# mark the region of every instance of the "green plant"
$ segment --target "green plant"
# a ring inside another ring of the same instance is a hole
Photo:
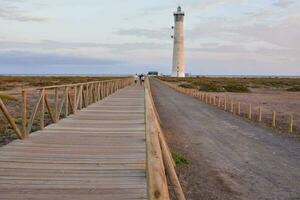
[[[171,151],[172,156],[174,161],[177,166],[179,166],[189,164],[189,161],[181,154],[177,152],[173,151]]]
[[[212,84],[202,84],[199,86],[199,90],[201,91],[212,92],[225,92],[225,91],[224,87],[218,85]]]
[[[288,87],[287,91],[294,92],[299,92],[300,90],[300,86],[294,86],[289,88]]]
[[[21,125],[23,120],[21,119],[23,118],[17,118],[16,120],[15,118],[15,123],[19,125]]]
[[[9,100],[16,101],[16,98],[10,95],[0,94],[0,98],[3,100]]]
[[[194,89],[195,87],[195,86],[189,83],[183,83],[178,85],[180,86],[179,87],[190,89]]]
[[[227,92],[231,92],[246,93],[251,91],[245,86],[237,84],[227,84],[229,85],[225,85],[224,87]]]

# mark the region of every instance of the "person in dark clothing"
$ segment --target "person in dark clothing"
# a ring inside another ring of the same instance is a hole
[[[139,77],[139,81],[141,86],[142,84],[142,76],[144,75],[140,74]]]
[[[141,82],[142,80],[142,85],[144,85],[145,77],[142,73]]]

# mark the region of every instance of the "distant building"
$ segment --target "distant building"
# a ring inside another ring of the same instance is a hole
[[[158,76],[158,72],[156,71],[149,71],[148,74],[148,76]]]

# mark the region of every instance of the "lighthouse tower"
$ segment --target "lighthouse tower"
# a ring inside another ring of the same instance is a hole
[[[174,30],[174,34],[173,39],[174,39],[173,56],[172,75],[174,77],[185,77],[185,73],[184,56],[184,12],[182,11],[180,5],[175,13],[174,11],[175,26],[171,28],[175,29]]]

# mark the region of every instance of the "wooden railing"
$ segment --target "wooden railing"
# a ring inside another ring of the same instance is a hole
[[[133,82],[133,78],[124,78],[122,79],[116,79],[104,81],[98,81],[82,83],[63,85],[44,87],[32,89],[25,89],[21,91],[22,99],[22,115],[22,128],[20,128],[16,125],[15,120],[7,107],[0,97],[0,107],[5,117],[19,139],[25,139],[32,131],[33,126],[36,121],[37,115],[39,110],[39,125],[42,130],[45,126],[45,113],[51,122],[48,123],[57,123],[62,118],[75,113],[85,107],[108,96],[116,91],[129,85]],[[38,97],[30,113],[27,109],[31,107],[28,100],[34,96],[32,93],[35,93],[38,92]],[[31,96],[27,95],[30,93]]]
[[[147,154],[147,169],[148,191],[148,196],[150,200],[169,200],[170,198],[168,189],[168,185],[174,188],[175,195],[178,200],[186,200],[183,192],[175,170],[175,164],[173,160],[172,156],[165,139],[162,129],[161,129],[159,117],[155,106],[153,100],[151,89],[151,84],[148,78],[146,80],[145,94],[146,116],[146,132]]]

